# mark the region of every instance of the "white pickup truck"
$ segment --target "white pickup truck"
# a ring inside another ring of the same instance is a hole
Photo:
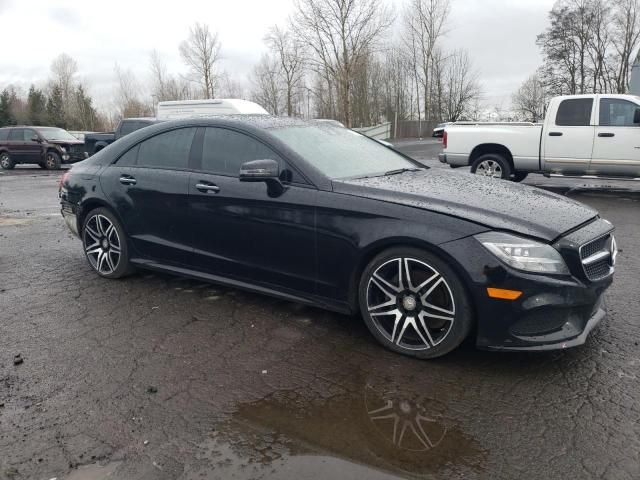
[[[548,175],[640,178],[640,97],[629,95],[604,95],[576,95],[555,97],[550,101],[544,124],[522,123],[512,123],[488,124],[463,122],[447,125],[443,139],[443,152],[439,156],[440,161],[453,167],[470,166],[473,173],[517,181],[522,181],[530,172]]]

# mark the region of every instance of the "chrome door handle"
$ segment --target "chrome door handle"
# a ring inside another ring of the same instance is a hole
[[[217,186],[212,184],[208,184],[198,183],[194,186],[199,190],[204,192],[211,191],[212,191],[216,193],[220,191],[220,188]]]
[[[138,182],[135,179],[135,178],[127,176],[121,176],[119,180],[121,184],[126,185],[134,185]]]

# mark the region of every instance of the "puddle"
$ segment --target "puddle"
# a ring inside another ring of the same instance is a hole
[[[116,480],[115,472],[122,462],[118,461],[116,462],[111,462],[105,465],[93,464],[79,467],[63,479],[65,480]]]
[[[230,420],[223,423],[201,451],[202,456],[215,464],[215,469],[228,468],[228,474],[252,471],[251,475],[267,473],[278,478],[390,478],[411,476],[440,475],[461,469],[469,473],[482,471],[487,452],[448,415],[446,404],[421,393],[403,390],[393,383],[382,379],[361,382],[362,388],[358,392],[338,394],[324,399],[312,391],[279,391],[260,400],[240,405]]]

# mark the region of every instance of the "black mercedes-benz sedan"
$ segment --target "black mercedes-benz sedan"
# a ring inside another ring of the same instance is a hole
[[[89,266],[100,276],[110,279],[124,277],[135,268],[158,270],[267,294],[348,314],[360,313],[374,337],[391,350],[423,359],[450,353],[472,332],[479,347],[504,350],[546,350],[580,345],[604,316],[602,295],[611,282],[617,250],[612,225],[587,206],[540,189],[462,173],[426,168],[393,149],[350,130],[332,124],[266,116],[223,116],[163,122],[135,132],[73,167],[60,181],[61,212],[70,229],[80,237]]]

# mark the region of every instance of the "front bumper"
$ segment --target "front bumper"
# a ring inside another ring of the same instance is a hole
[[[477,334],[476,343],[478,347],[493,350],[532,351],[561,349],[583,344],[589,334],[605,316],[603,301],[604,292],[612,284],[612,274],[596,281],[590,281],[581,274],[581,267],[567,262],[572,275],[558,276],[520,272],[505,265],[483,248],[475,238],[470,237],[441,245],[452,258],[465,259],[461,266],[464,270],[469,290],[473,300],[477,322]],[[488,297],[487,287],[517,290],[524,293],[515,300],[505,300]]]

